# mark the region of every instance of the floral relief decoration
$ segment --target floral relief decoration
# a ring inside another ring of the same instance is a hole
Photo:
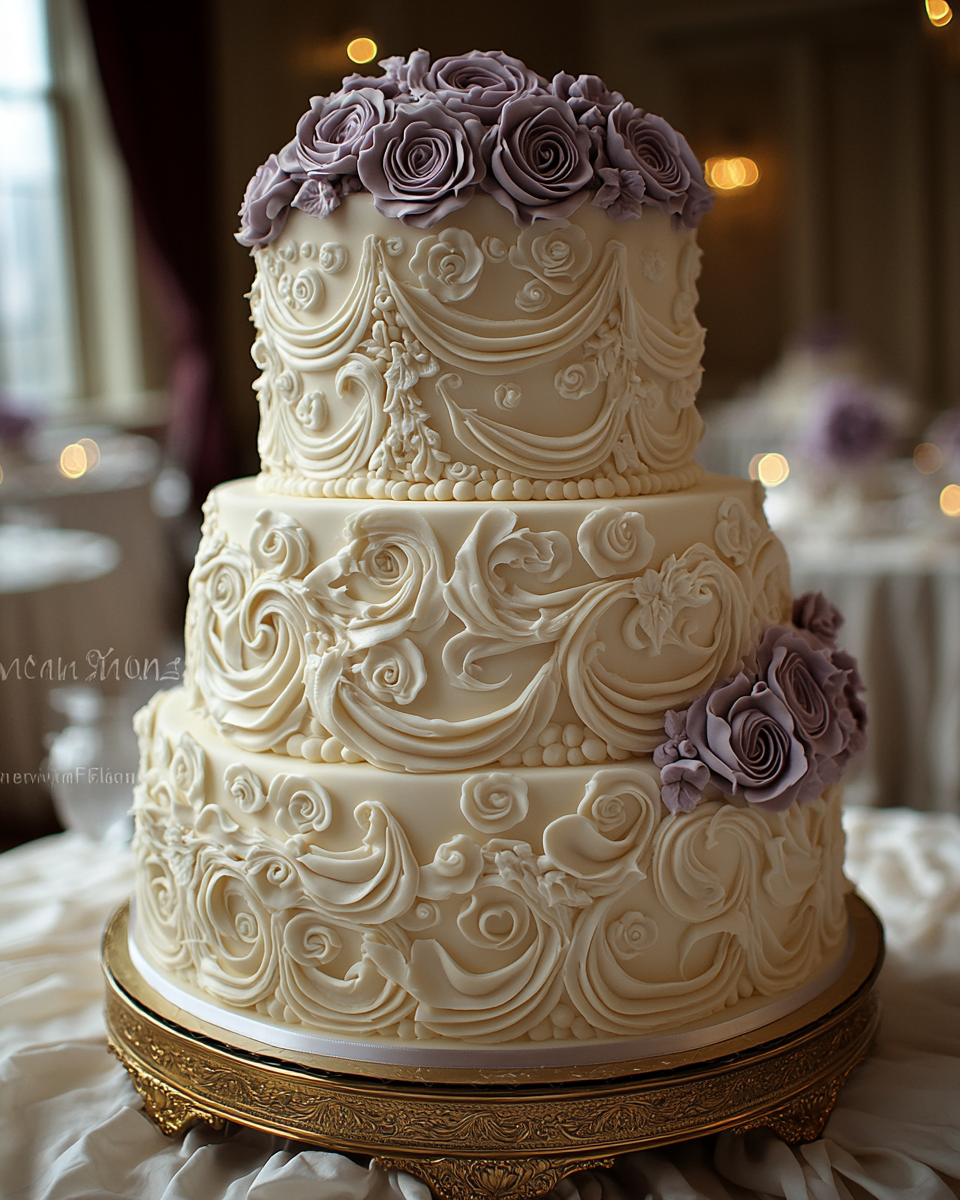
[[[438,845],[431,861],[420,864],[402,825],[383,803],[362,800],[353,811],[360,839],[352,849],[333,850],[324,843],[331,811],[343,804],[306,775],[261,776],[248,765],[228,764],[220,785],[202,749],[163,733],[154,703],[138,720],[144,757],[136,798],[138,879],[137,940],[157,966],[220,1002],[274,1020],[349,1038],[454,1039],[473,1043],[641,1035],[671,1021],[703,1019],[746,995],[776,995],[798,986],[843,937],[842,875],[830,856],[840,809],[830,795],[776,814],[708,802],[678,819],[662,807],[652,775],[624,765],[594,771],[575,811],[546,824],[540,848],[517,838],[489,837],[481,822],[521,818],[523,790],[508,777],[484,790],[477,780],[463,784],[481,838],[459,833]],[[687,928],[687,950],[665,948],[658,929],[679,918]],[[230,804],[243,817],[251,796],[267,798],[256,826],[231,819]],[[172,767],[184,745],[197,770],[191,774]],[[693,972],[683,965],[700,939],[705,947]],[[198,803],[197,776],[207,781]]]
[[[207,713],[220,733],[244,749],[329,761],[367,761],[385,769],[429,773],[544,762],[551,765],[624,758],[650,752],[663,741],[665,713],[688,706],[720,680],[734,679],[751,659],[755,630],[789,614],[787,570],[782,550],[770,531],[746,534],[757,570],[742,558],[721,515],[717,538],[732,554],[732,566],[704,542],[650,566],[657,545],[641,514],[606,505],[584,515],[574,544],[559,530],[530,530],[507,505],[484,509],[450,562],[423,514],[399,505],[365,505],[347,519],[340,551],[315,564],[307,534],[290,516],[262,509],[253,523],[247,550],[219,530],[215,500],[210,503],[193,575],[187,625],[190,702]],[[468,719],[428,714],[419,707],[432,669],[440,687],[487,697]],[[551,723],[562,693],[580,721],[577,735]],[[593,581],[564,585],[577,553],[594,575]],[[197,775],[188,749],[180,749],[174,767],[187,780]],[[252,807],[258,796],[249,780],[240,776],[231,783]],[[429,646],[441,652],[427,668]]]

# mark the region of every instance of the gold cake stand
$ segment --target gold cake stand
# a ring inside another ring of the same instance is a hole
[[[115,912],[103,935],[103,965],[107,981],[106,1017],[111,1048],[131,1075],[148,1114],[166,1135],[175,1136],[200,1121],[222,1130],[229,1121],[342,1152],[372,1156],[382,1167],[402,1169],[424,1180],[444,1200],[540,1197],[573,1171],[611,1165],[616,1155],[729,1130],[772,1129],[788,1142],[811,1141],[820,1135],[846,1077],[868,1052],[880,1017],[874,986],[883,956],[883,931],[873,911],[856,895],[848,899],[853,951],[840,977],[816,998],[789,1015],[751,1033],[690,1052],[593,1067],[471,1071],[390,1067],[283,1051],[230,1034],[185,1013],[155,992],[135,970],[128,952],[128,905]]]

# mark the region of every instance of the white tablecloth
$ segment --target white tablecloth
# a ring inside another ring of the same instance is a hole
[[[858,660],[867,688],[866,700],[870,715],[869,743],[865,760],[847,786],[848,799],[880,807],[906,803],[910,808],[960,813],[960,546],[932,537],[910,536],[823,541],[786,539],[795,595],[807,590],[822,590],[847,618],[838,640]]]
[[[346,1158],[244,1130],[227,1137],[198,1127],[179,1140],[167,1140],[146,1118],[127,1075],[105,1049],[97,952],[100,929],[108,913],[131,889],[128,853],[91,846],[68,833],[0,855],[0,1197],[11,1200],[429,1200],[426,1187],[409,1176],[389,1174]],[[846,1085],[822,1139],[794,1149],[770,1134],[726,1135],[623,1157],[613,1171],[583,1174],[557,1188],[562,1200],[734,1200],[774,1196],[785,1200],[946,1199],[960,1195],[960,818],[896,810],[850,810],[847,819],[850,848],[848,870],[887,922],[890,956],[881,978],[884,1017],[877,1048]]]

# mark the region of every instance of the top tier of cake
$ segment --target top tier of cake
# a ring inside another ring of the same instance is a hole
[[[674,228],[670,217],[652,210],[640,221],[613,223],[602,211],[585,204],[566,220],[539,221],[519,231],[507,210],[485,195],[423,232],[379,214],[370,195],[354,194],[324,221],[295,210],[278,241],[256,252],[257,276],[250,301],[258,334],[252,353],[260,368],[262,481],[269,492],[402,499],[571,499],[672,491],[691,485],[701,474],[692,457],[703,431],[695,403],[705,333],[694,315],[699,258],[694,231]]]
[[[703,431],[695,405],[705,333],[694,316],[699,259],[694,229],[712,201],[700,167],[685,140],[662,119],[636,108],[594,76],[543,78],[501,51],[472,53],[434,61],[421,50],[407,59],[387,59],[383,76],[351,76],[330,96],[314,97],[291,142],[259,168],[246,191],[237,238],[257,257],[257,275],[251,296],[260,379],[262,483],[266,492],[375,499],[454,500],[594,499],[674,491],[691,486],[702,474],[692,458]]]

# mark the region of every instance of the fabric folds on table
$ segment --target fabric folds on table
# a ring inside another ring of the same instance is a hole
[[[106,1052],[98,948],[103,921],[132,889],[132,865],[128,851],[99,847],[67,833],[0,855],[0,1197],[10,1200],[429,1200],[430,1191],[417,1179],[249,1130],[220,1134],[198,1127],[179,1139],[167,1139],[148,1121],[125,1070]],[[850,809],[847,813],[848,872],[887,924],[889,956],[880,981],[884,1015],[876,1050],[849,1080],[820,1141],[792,1149],[772,1134],[722,1135],[621,1157],[611,1171],[584,1172],[560,1183],[555,1194],[561,1200],[736,1200],[775,1196],[789,1200],[841,1200],[960,1197],[960,818],[907,811]]]

